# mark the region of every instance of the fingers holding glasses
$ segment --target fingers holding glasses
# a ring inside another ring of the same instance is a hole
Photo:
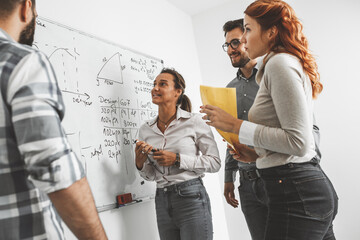
[[[153,148],[151,145],[145,145],[142,150],[142,154],[148,155],[151,151]]]
[[[151,151],[153,147],[145,142],[143,141],[137,141],[136,143],[135,152],[137,156],[147,156],[147,154]]]

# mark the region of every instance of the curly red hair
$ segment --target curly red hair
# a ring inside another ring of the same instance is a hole
[[[310,78],[312,86],[312,95],[314,99],[321,93],[323,86],[321,82],[317,64],[308,47],[308,41],[302,31],[303,27],[301,23],[295,14],[294,10],[286,3],[280,0],[257,0],[247,7],[244,13],[249,16],[255,19],[264,32],[274,26],[278,29],[278,33],[274,40],[271,51],[278,53],[285,52],[296,56],[300,61],[304,70]]]

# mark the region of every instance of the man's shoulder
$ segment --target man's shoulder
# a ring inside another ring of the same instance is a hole
[[[5,57],[5,58],[9,59],[8,55],[11,55],[11,57],[14,61],[16,59],[19,61],[25,57],[31,54],[40,54],[42,53],[38,50],[26,45],[20,44],[15,42],[5,41],[1,41],[0,44],[1,48],[0,49],[1,56]]]
[[[229,82],[226,86],[227,87],[236,87],[239,83],[239,81],[237,77],[234,78],[234,79]]]

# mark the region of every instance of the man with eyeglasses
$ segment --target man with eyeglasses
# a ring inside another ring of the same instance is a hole
[[[239,195],[241,203],[241,207],[253,240],[264,239],[265,228],[267,215],[266,195],[264,190],[262,181],[258,176],[255,162],[249,163],[240,162],[234,159],[228,147],[226,154],[225,167],[225,174],[224,195],[228,204],[237,209],[239,203],[234,194],[234,185],[237,171],[239,171],[240,177]],[[237,76],[226,86],[230,88],[236,88],[238,119],[248,120],[248,112],[252,105],[259,87],[255,80],[255,76],[257,72],[257,63],[256,59],[250,60],[240,40],[244,32],[243,19],[229,21],[224,24],[223,29],[226,41],[222,46],[230,58],[233,67],[238,68]]]
[[[0,239],[65,239],[61,218],[78,239],[107,239],[105,232],[99,218],[91,192],[81,163],[72,151],[60,122],[64,115],[64,105],[52,66],[44,54],[30,47],[33,43],[37,15],[35,5],[35,0],[0,0]]]

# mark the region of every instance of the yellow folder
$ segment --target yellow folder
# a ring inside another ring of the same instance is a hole
[[[201,85],[200,88],[200,92],[203,105],[211,105],[216,106],[224,110],[228,113],[232,115],[233,117],[237,118],[237,111],[236,88],[224,88],[212,87]],[[233,133],[224,132],[218,129],[216,129],[223,138],[233,147],[233,141],[238,141],[238,135]]]

